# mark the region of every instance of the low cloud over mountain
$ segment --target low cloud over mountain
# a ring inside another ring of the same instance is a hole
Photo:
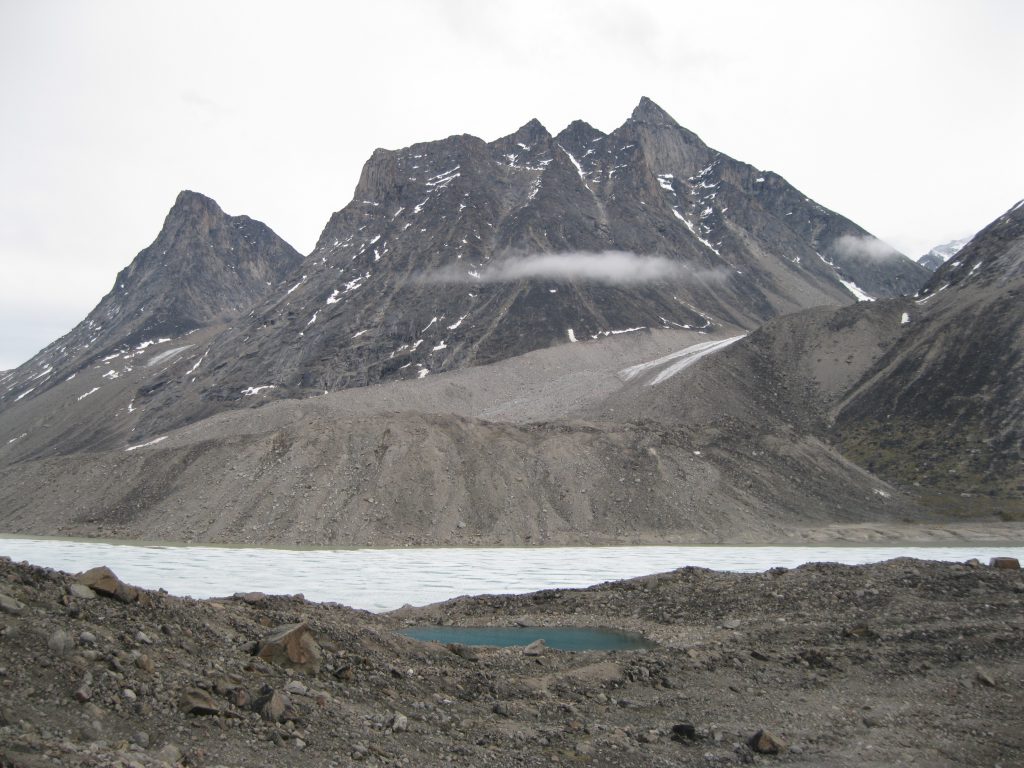
[[[545,280],[569,282],[589,282],[613,285],[630,285],[666,281],[685,281],[718,282],[728,278],[727,270],[696,270],[685,264],[659,256],[645,256],[623,251],[606,251],[598,253],[576,252],[514,256],[469,272],[460,266],[452,265],[424,274],[422,278],[425,282],[442,283],[470,283],[475,282],[496,283],[526,280]]]
[[[872,236],[843,235],[832,244],[832,251],[841,256],[852,258],[891,259],[900,255],[898,251],[886,242]]]

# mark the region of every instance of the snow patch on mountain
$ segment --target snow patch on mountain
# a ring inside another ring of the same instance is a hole
[[[619,371],[619,377],[625,381],[629,381],[644,373],[653,369],[668,365],[665,369],[658,374],[649,384],[653,386],[670,378],[707,355],[715,352],[743,338],[747,334],[741,334],[726,339],[703,342],[698,343],[653,360],[628,367]]]

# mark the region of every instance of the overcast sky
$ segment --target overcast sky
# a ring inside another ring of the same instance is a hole
[[[914,258],[941,242],[974,233],[1024,196],[1024,53],[1024,3],[1014,0],[839,2],[653,2],[441,0],[355,2],[67,0],[0,0],[0,369],[13,367],[74,326],[113,285],[115,274],[154,239],[179,189],[209,194],[231,215],[246,214],[263,221],[302,252],[308,254],[331,214],[349,202],[362,164],[376,147],[397,148],[462,132],[492,140],[536,117],[554,134],[578,117],[607,132],[623,122],[645,94],[713,147],[761,168],[778,172],[812,198],[850,218]]]

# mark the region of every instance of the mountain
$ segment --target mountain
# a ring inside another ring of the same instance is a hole
[[[41,451],[70,451],[126,439],[139,418],[134,403],[160,384],[159,374],[188,351],[220,331],[268,293],[303,260],[301,255],[263,224],[246,216],[227,216],[214,201],[193,191],[180,192],[155,241],[118,274],[112,289],[79,325],[15,370],[0,376],[0,423],[16,456],[37,455]]]
[[[24,399],[34,397],[94,362],[126,357],[163,341],[181,338],[201,328],[233,319],[271,291],[276,283],[300,263],[303,257],[263,224],[246,216],[230,217],[211,199],[193,191],[180,192],[154,242],[117,275],[114,286],[81,323],[10,374],[0,395],[0,409]]]
[[[414,378],[510,358],[535,349],[644,328],[751,329],[773,317],[813,306],[913,293],[923,285],[928,273],[843,217],[812,201],[776,174],[763,172],[712,149],[645,97],[622,126],[608,135],[578,120],[553,137],[536,119],[492,143],[465,134],[397,150],[376,150],[364,166],[352,202],[330,218],[314,250],[292,277],[214,344],[198,370],[168,382],[148,404],[145,430],[155,433],[216,410],[252,403],[245,394],[258,387],[260,399],[304,396],[396,379]],[[201,390],[203,400],[187,411],[180,407],[183,388]]]
[[[954,257],[972,238],[965,238],[948,242],[933,248],[925,255],[917,259],[917,263],[929,271],[934,272],[941,266]]]
[[[844,218],[815,203],[774,174],[757,170],[712,149],[645,98],[623,125],[607,135],[579,121],[552,137],[537,120],[491,143],[466,135],[373,155],[364,167],[353,202],[332,216],[308,258],[266,240],[268,275],[245,306],[201,279],[210,271],[198,262],[189,280],[160,281],[164,241],[218,260],[245,247],[210,232],[230,233],[212,200],[180,198],[156,244],[139,256],[105,302],[75,332],[93,333],[73,347],[63,339],[40,354],[74,351],[63,370],[35,359],[0,382],[12,399],[0,408],[0,508],[6,531],[218,542],[338,545],[809,541],[840,524],[855,537],[885,536],[887,523],[931,519],[917,504],[915,481],[889,458],[957,447],[958,429],[998,436],[990,452],[973,443],[967,448],[990,463],[984,492],[1011,499],[1014,444],[1019,449],[1019,288],[1018,208],[981,234],[926,284],[927,272]]]
[[[1024,200],[978,233],[952,260],[941,266],[902,317],[907,331],[845,399],[836,416],[843,450],[854,459],[892,481],[918,486],[935,497],[935,503],[943,507],[979,506],[978,497],[994,500],[985,504],[1008,514],[1022,513],[1024,420]]]

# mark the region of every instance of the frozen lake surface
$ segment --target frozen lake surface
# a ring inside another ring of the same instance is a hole
[[[792,568],[808,562],[869,563],[900,557],[962,562],[975,556],[986,564],[991,556],[1009,556],[1024,560],[1024,547],[961,546],[957,547],[655,546],[543,548],[465,548],[315,550],[119,544],[69,540],[0,537],[0,556],[75,573],[100,565],[109,566],[123,581],[149,589],[163,588],[171,594],[201,598],[226,596],[243,591],[260,591],[270,594],[303,594],[308,600],[339,603],[375,612],[393,610],[405,604],[424,605],[462,595],[532,592],[541,589],[581,587],[693,566],[726,571],[757,572],[778,566]]]

